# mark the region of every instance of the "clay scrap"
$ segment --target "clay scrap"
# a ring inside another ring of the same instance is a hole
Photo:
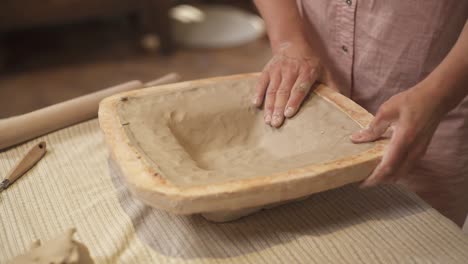
[[[77,229],[69,229],[64,233],[50,240],[43,243],[39,240],[33,242],[29,251],[22,255],[16,257],[9,263],[14,264],[84,264],[92,264],[94,263],[86,246],[72,238]]]

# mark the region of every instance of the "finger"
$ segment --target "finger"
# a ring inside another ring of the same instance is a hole
[[[415,151],[410,151],[410,152],[405,159],[401,163],[401,164],[396,170],[391,177],[389,177],[386,181],[389,183],[395,183],[400,179],[406,176],[414,163],[417,159],[415,153]]]
[[[403,161],[401,166],[396,170],[392,177],[387,180],[388,183],[397,183],[399,179],[400,179],[407,176],[405,175],[408,175],[409,171],[412,166],[411,165],[415,160],[409,157],[407,157],[406,160]]]
[[[264,108],[264,119],[266,124],[271,124],[272,115],[273,113],[276,94],[280,84],[281,80],[280,74],[276,72],[272,72],[274,73],[270,76],[270,81],[267,88],[265,97]]]
[[[253,104],[259,107],[262,105],[264,97],[265,97],[265,93],[267,89],[270,78],[269,77],[269,72],[266,70],[264,70],[258,80],[256,84],[255,93],[253,100]]]
[[[315,70],[311,73],[301,73],[297,79],[294,85],[289,98],[284,115],[289,118],[295,115],[304,99],[309,92],[312,86],[315,82],[317,78],[317,73]]]
[[[382,137],[390,126],[394,118],[394,114],[387,110],[378,109],[379,110],[374,119],[373,119],[368,127],[364,129],[352,134],[351,138],[352,142],[357,143],[362,143],[374,141]]]
[[[367,187],[382,183],[390,180],[397,170],[403,163],[407,159],[408,151],[411,147],[406,137],[406,133],[397,130],[394,134],[383,156],[382,160],[370,176],[362,183],[361,187]]]
[[[396,183],[398,180],[402,178],[407,176],[410,171],[415,165],[416,162],[426,153],[430,140],[424,139],[423,138],[422,142],[413,143],[410,151],[406,159],[397,171],[392,179],[392,182]]]
[[[291,73],[287,73],[282,76],[282,80],[278,90],[276,94],[274,107],[274,111],[272,117],[271,125],[274,127],[280,127],[284,120],[284,110],[287,102],[288,102],[292,88],[296,79],[297,79],[297,74]]]

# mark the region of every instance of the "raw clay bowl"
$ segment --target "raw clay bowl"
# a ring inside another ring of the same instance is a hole
[[[252,106],[251,99],[258,74],[239,75],[184,82],[122,93],[108,98],[101,102],[99,112],[99,122],[111,151],[111,158],[118,166],[133,194],[147,204],[177,214],[200,214],[213,221],[229,221],[260,209],[361,180],[368,176],[381,158],[385,141],[357,145],[350,142],[349,135],[370,123],[372,115],[347,98],[323,85],[319,86],[303,105],[300,112],[277,130],[268,126],[263,121],[263,111]]]

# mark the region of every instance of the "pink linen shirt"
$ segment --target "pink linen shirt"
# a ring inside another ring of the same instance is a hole
[[[308,23],[310,33],[326,67],[330,72],[334,85],[343,93],[375,115],[381,104],[392,96],[415,85],[427,76],[443,59],[454,45],[468,17],[468,0],[298,0],[298,6],[302,16]],[[402,182],[417,193],[434,207],[453,220],[462,224],[468,212],[468,99],[466,98],[461,104],[447,115],[438,128],[426,154],[406,179]]]

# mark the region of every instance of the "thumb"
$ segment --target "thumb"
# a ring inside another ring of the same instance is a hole
[[[391,122],[378,113],[374,119],[372,121],[368,127],[361,130],[352,134],[351,137],[351,141],[354,143],[360,143],[371,142],[376,140],[382,137],[390,126]]]

